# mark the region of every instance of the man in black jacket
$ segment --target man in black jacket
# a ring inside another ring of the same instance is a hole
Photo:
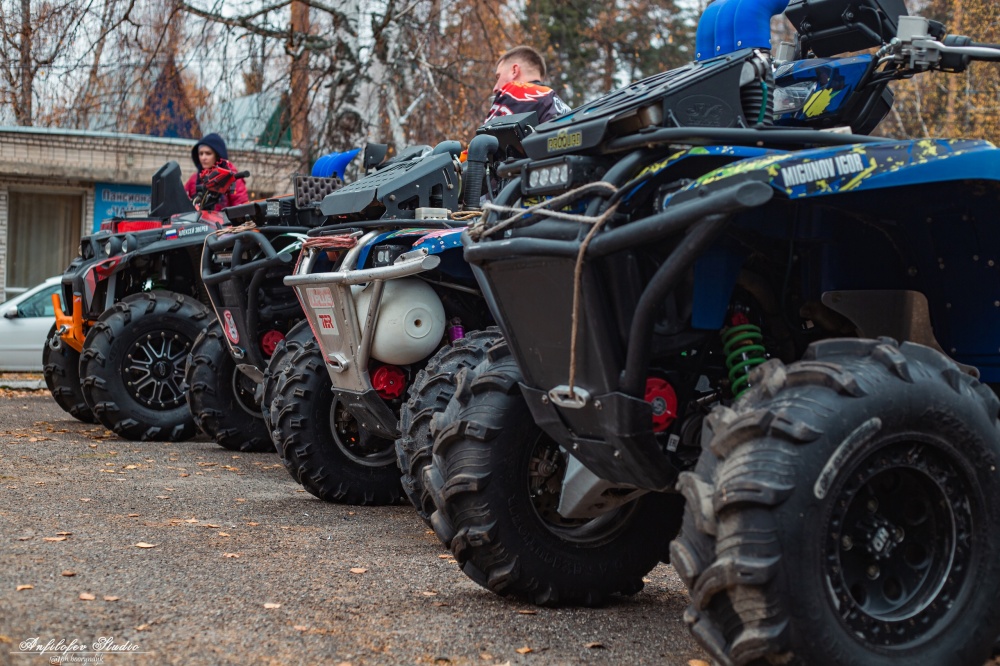
[[[500,58],[496,67],[496,80],[493,91],[495,95],[493,104],[486,119],[488,121],[499,116],[536,111],[541,123],[567,113],[570,109],[566,103],[557,96],[553,90],[540,82],[546,76],[546,67],[540,52],[528,46],[518,46],[504,53]]]

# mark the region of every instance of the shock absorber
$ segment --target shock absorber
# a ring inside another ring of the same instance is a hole
[[[752,323],[741,313],[737,313],[733,318],[733,325],[722,331],[723,351],[731,388],[734,398],[739,398],[749,387],[749,374],[752,369],[766,361],[766,350],[762,343],[763,337],[761,329]]]

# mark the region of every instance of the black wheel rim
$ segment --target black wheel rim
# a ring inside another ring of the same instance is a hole
[[[263,419],[261,408],[255,398],[255,392],[251,380],[242,372],[238,369],[234,369],[232,376],[231,387],[237,403],[241,409],[255,419]]]
[[[355,418],[345,406],[335,397],[330,412],[330,423],[331,431],[334,441],[341,452],[354,462],[367,467],[382,467],[396,464],[396,459],[394,441],[375,436],[363,429]]]
[[[527,488],[531,504],[536,514],[547,530],[561,539],[579,546],[595,547],[610,542],[628,523],[628,519],[638,503],[634,501],[595,518],[567,518],[558,513],[567,459],[555,441],[543,432],[535,438],[528,461]]]
[[[889,647],[905,645],[927,634],[951,609],[965,581],[972,562],[973,501],[967,476],[949,455],[933,443],[908,440],[879,449],[855,465],[838,492],[826,534],[827,581],[834,605],[846,625],[855,635],[872,644]]]
[[[128,350],[122,369],[123,378],[129,392],[136,401],[149,408],[157,410],[168,410],[176,408],[185,403],[183,384],[186,358],[191,346],[191,340],[186,336],[172,332],[161,331],[144,335],[137,339]]]

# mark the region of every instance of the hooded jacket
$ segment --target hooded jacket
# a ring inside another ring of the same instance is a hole
[[[185,190],[189,198],[194,198],[198,189],[198,177],[202,169],[198,155],[199,146],[206,146],[215,152],[218,159],[228,160],[228,153],[226,145],[222,137],[216,133],[210,133],[195,144],[191,152],[192,158],[195,168],[195,172],[185,184]],[[244,181],[240,178],[235,184],[233,191],[222,196],[213,209],[217,211],[229,206],[245,203],[249,201]]]

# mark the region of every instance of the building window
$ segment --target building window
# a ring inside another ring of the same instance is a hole
[[[9,195],[6,287],[8,294],[26,289],[40,283],[49,277],[62,274],[78,252],[81,235],[83,196],[78,194],[59,194],[11,191]]]

